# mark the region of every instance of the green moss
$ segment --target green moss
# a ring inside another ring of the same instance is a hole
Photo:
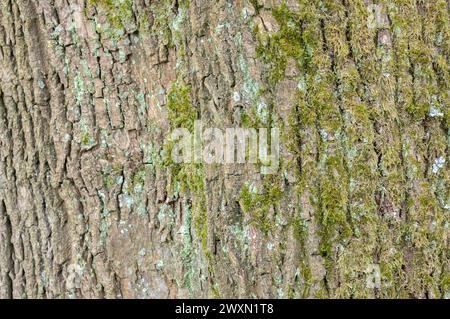
[[[144,35],[148,34],[151,26],[150,27],[150,22],[148,16],[148,12],[144,12],[146,11],[139,13],[137,20],[138,24],[139,35]]]
[[[168,102],[167,106],[169,114],[168,115],[170,124],[172,128],[177,128],[181,127],[186,128],[191,131],[194,126],[194,122],[197,117],[197,112],[195,108],[192,104],[190,95],[191,91],[191,87],[179,81],[174,82],[168,94]]]
[[[272,13],[280,27],[279,31],[271,35],[269,35],[262,33],[256,28],[254,29],[259,43],[256,51],[258,56],[269,68],[269,85],[276,85],[280,80],[284,78],[287,65],[288,58],[293,58],[297,60],[301,57],[303,50],[301,33],[300,28],[301,23],[299,15],[289,10],[289,9],[284,1],[281,5],[273,9]]]
[[[119,163],[114,165],[105,167],[102,171],[103,186],[108,190],[112,188],[115,185],[120,184],[123,182],[122,177],[122,167]]]
[[[131,23],[134,23],[133,4],[133,0],[88,0],[88,4],[96,7],[101,9],[100,13],[105,12],[107,20],[110,25],[108,28],[101,26],[101,31],[108,33],[108,35],[114,38],[121,37],[125,32],[125,26]]]
[[[448,196],[444,189],[447,175],[430,173],[431,165],[424,169],[423,160],[437,158],[446,154],[448,139],[440,128],[449,122],[443,106],[448,98],[448,74],[447,61],[448,23],[445,0],[421,4],[421,13],[414,2],[406,1],[395,2],[383,0],[372,6],[359,1],[349,4],[328,0],[317,2],[299,0],[301,10],[293,13],[284,2],[272,11],[280,30],[268,35],[254,26],[254,32],[258,41],[257,55],[267,67],[268,92],[284,78],[288,62],[294,61],[299,69],[297,101],[292,110],[282,139],[295,159],[290,164],[299,179],[295,186],[298,192],[314,211],[314,217],[320,239],[320,248],[327,272],[325,281],[313,282],[306,256],[300,258],[298,276],[303,279],[304,297],[310,296],[309,286],[321,287],[315,297],[351,297],[368,298],[376,295],[385,297],[436,296],[448,295],[448,274],[442,275],[443,237],[448,224],[442,214]],[[252,192],[248,186],[241,193],[241,205],[256,220],[265,216],[257,207],[264,207],[263,192]],[[379,267],[382,289],[367,288],[366,277],[372,274],[366,270],[374,266]],[[308,233],[301,219],[294,219],[291,225],[298,242],[302,245]],[[245,124],[250,126],[258,123],[256,113],[250,109],[242,118]],[[389,33],[391,42],[383,45],[374,41],[381,30]],[[378,11],[389,16],[390,26],[379,26]],[[405,274],[405,263],[414,264],[414,269]],[[398,222],[398,208],[408,221]],[[412,246],[414,251],[409,261],[405,258]],[[296,291],[290,290],[287,295],[294,296]]]
[[[205,177],[203,164],[191,163],[185,163],[181,164],[173,162],[171,156],[174,141],[170,141],[164,145],[164,154],[162,164],[168,170],[171,177],[168,187],[170,192],[179,192],[191,200],[189,204],[192,209],[192,226],[195,236],[199,239],[202,250],[210,265],[211,256],[207,244],[208,225],[207,220],[207,213],[205,188]],[[171,84],[172,85],[167,95],[167,101],[168,117],[171,128],[186,128],[192,133],[194,129],[194,123],[197,118],[197,109],[192,105],[191,96],[191,87],[179,79]]]
[[[244,185],[240,192],[239,201],[244,212],[250,216],[251,222],[254,225],[266,235],[274,229],[274,222],[268,219],[268,214],[270,209],[275,209],[280,201],[282,194],[280,187],[277,183],[278,182],[267,179],[264,184],[261,192],[257,192],[257,190],[253,189],[248,185]]]
[[[440,285],[444,294],[445,298],[449,298],[450,296],[450,272],[447,270],[442,273],[440,281]]]
[[[221,297],[220,289],[219,288],[218,284],[212,284],[211,288],[211,292],[212,298],[216,299],[220,299]]]
[[[208,220],[206,203],[207,203],[205,182],[204,169],[202,164],[188,164],[180,165],[178,164],[171,167],[171,176],[180,186],[180,192],[186,195],[190,198],[192,206],[192,227],[196,236],[200,242],[200,246],[204,256],[206,259],[209,273],[212,277],[214,272],[213,263],[213,256],[208,247]],[[214,295],[214,290],[212,290],[212,294]],[[210,288],[213,289],[214,285]]]
[[[80,143],[83,146],[89,146],[91,143],[91,137],[89,133],[90,132],[83,132],[81,136]]]
[[[191,199],[192,215],[192,226],[194,231],[200,242],[203,251],[206,257],[208,257],[209,251],[207,244],[207,234],[208,230],[206,201],[204,168],[202,164],[174,164],[170,158],[166,157],[163,165],[170,171],[171,181],[169,186],[174,192],[174,189],[179,187],[179,192]]]
[[[247,110],[243,110],[241,114],[241,122],[243,127],[248,128],[257,128],[264,127],[264,121],[258,114],[256,107],[251,107]]]
[[[113,176],[109,175],[104,175],[103,178],[103,182],[104,186],[106,189],[110,189],[115,183],[115,178]]]
[[[208,228],[207,221],[207,215],[204,174],[203,164],[186,164],[172,170],[172,175],[180,184],[180,191],[192,195],[193,215],[193,227],[198,237],[200,238],[202,247],[205,253],[207,250],[207,232]]]
[[[293,219],[292,224],[295,239],[301,243],[302,244],[304,244],[307,236],[308,232],[306,221],[297,216],[297,217]]]
[[[297,272],[296,276],[300,281],[301,293],[298,297],[305,298],[309,297],[311,287],[313,283],[312,280],[312,275],[310,267],[308,263],[307,243],[308,235],[308,227],[307,222],[298,216],[295,216],[291,222],[292,230],[294,234],[294,237],[297,241],[300,247],[300,255],[301,255]]]
[[[260,10],[265,7],[264,6],[260,4],[258,0],[250,0],[250,2],[254,8],[256,13],[259,14]]]
[[[131,182],[128,185],[127,189],[128,193],[132,194],[135,193],[139,193],[143,191],[146,177],[147,173],[147,170],[145,166],[142,166],[137,169],[133,174],[131,178]]]

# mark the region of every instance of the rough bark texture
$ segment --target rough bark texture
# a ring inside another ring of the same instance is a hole
[[[450,297],[449,202],[449,2],[445,0],[251,0],[0,0],[0,298],[153,298],[206,297],[345,298],[351,297],[434,298]],[[259,165],[175,165],[168,158],[169,147],[163,141],[173,127],[191,127],[195,118],[210,127],[278,127],[282,130],[281,162],[278,174],[262,176]]]

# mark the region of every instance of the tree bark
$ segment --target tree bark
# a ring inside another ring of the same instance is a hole
[[[0,298],[177,298],[188,297],[353,298],[450,298],[449,198],[449,2],[413,0],[251,0],[0,0]],[[261,164],[176,164],[170,160],[167,136],[176,127],[193,128],[193,120],[201,120],[204,127],[277,127],[281,130],[280,165],[276,174],[262,175]]]

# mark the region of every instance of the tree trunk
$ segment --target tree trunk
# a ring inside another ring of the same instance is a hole
[[[171,298],[192,297],[351,298],[450,298],[449,198],[449,6],[448,0],[284,0],[0,0],[0,298]],[[204,163],[176,164],[170,157],[172,143],[167,138],[174,128],[193,128],[194,120],[201,120],[204,127],[280,128],[280,162],[276,174],[262,174],[263,163],[208,164]]]

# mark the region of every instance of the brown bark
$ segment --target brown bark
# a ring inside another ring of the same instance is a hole
[[[0,298],[161,298],[208,297],[345,298],[354,297],[439,298],[450,297],[449,234],[449,2],[444,0],[422,1],[323,0],[319,1],[95,0],[0,0]],[[281,127],[282,132],[281,165],[276,175],[261,175],[260,165],[176,165],[166,161],[166,136],[177,126],[190,126],[193,119],[202,119],[204,126],[221,128],[247,126]]]

